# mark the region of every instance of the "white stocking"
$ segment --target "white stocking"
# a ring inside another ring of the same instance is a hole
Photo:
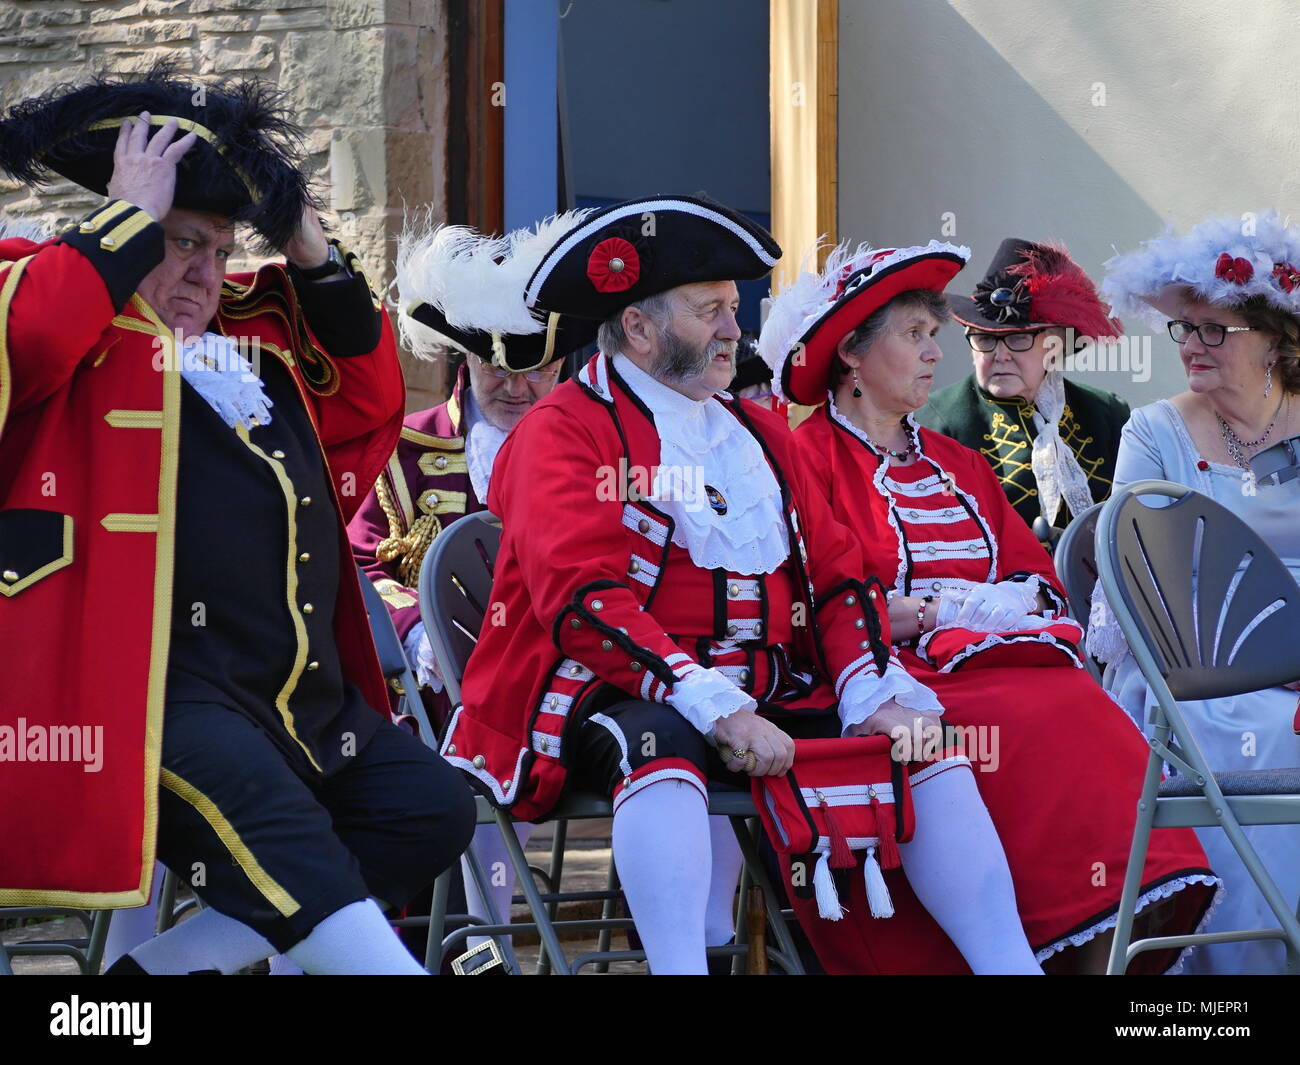
[[[426,975],[425,971],[406,949],[373,899],[366,899],[345,906],[318,923],[306,937],[285,953],[290,959],[307,973],[318,975]]]
[[[494,823],[476,827],[471,846],[489,883],[491,899],[502,923],[510,923],[511,903],[517,878],[499,829]],[[488,911],[471,873],[467,859],[463,857],[461,862],[468,913],[485,921],[489,920]],[[521,847],[525,848],[536,826],[527,822],[515,822],[514,830]],[[467,948],[475,948],[490,937],[472,936],[467,939]]]
[[[156,935],[158,905],[162,882],[167,870],[161,863],[157,863],[154,872],[152,892],[148,903],[142,906],[114,911],[111,918],[105,944],[103,960],[105,967],[109,967],[121,957]]]
[[[712,858],[712,866],[705,926],[705,942],[707,946],[718,946],[730,943],[735,933],[736,901],[735,896],[740,873],[743,863],[743,857],[729,818],[725,816],[709,816],[709,824]]]
[[[705,918],[709,895],[711,845],[706,802],[698,789],[681,780],[663,779],[647,786],[621,803],[613,819],[613,853],[623,888],[652,971],[659,975],[685,974],[706,975]]]
[[[275,948],[258,933],[246,925],[211,908],[206,908],[156,937],[150,938],[128,953],[150,975],[176,975],[213,968],[227,976],[276,953]]]
[[[917,827],[912,841],[899,847],[903,867],[916,896],[952,940],[975,974],[1042,974],[1027,941],[1016,906],[1014,890],[1003,847],[968,767],[951,768],[912,787]]]

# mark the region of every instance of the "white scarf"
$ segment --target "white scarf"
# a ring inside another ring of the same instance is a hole
[[[697,566],[710,569],[721,568],[747,575],[775,572],[791,554],[779,487],[758,441],[715,397],[696,401],[663,384],[621,354],[613,356],[614,367],[652,414],[660,440],[660,462],[648,500],[674,520],[673,542],[686,549]],[[726,514],[718,513],[710,502],[707,489],[713,489]]]
[[[211,332],[185,337],[180,352],[180,371],[183,379],[195,389],[229,427],[233,428],[241,424],[248,428],[270,424],[272,400],[265,394],[264,383],[238,349],[236,342],[228,337]]]
[[[464,391],[465,401],[466,443],[467,464],[472,487],[479,502],[486,504],[491,472],[498,453],[508,434],[486,420],[478,406],[471,388]]]
[[[1049,370],[1035,395],[1033,420],[1037,433],[1032,445],[1031,468],[1036,481],[1043,517],[1051,524],[1056,518],[1060,502],[1064,498],[1072,516],[1076,517],[1092,506],[1093,501],[1086,474],[1082,470],[1072,449],[1060,438],[1059,423],[1065,408],[1064,379],[1061,370]]]

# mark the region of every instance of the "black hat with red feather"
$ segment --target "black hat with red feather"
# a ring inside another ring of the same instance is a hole
[[[1122,334],[1121,322],[1108,316],[1091,279],[1062,246],[1038,243],[1018,238],[1007,238],[1002,242],[984,276],[970,297],[948,296],[956,320],[974,331],[992,333],[1010,333],[1055,326],[1073,328],[1077,336],[1098,339],[1114,339]]]

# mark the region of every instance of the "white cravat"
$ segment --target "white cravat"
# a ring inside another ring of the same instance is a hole
[[[660,462],[648,500],[674,520],[673,542],[686,549],[697,566],[710,569],[721,568],[747,575],[775,572],[791,554],[779,487],[758,441],[715,397],[696,401],[663,384],[621,354],[613,356],[613,366],[653,415],[660,442]],[[717,512],[707,496],[706,488],[715,491],[726,514]]]
[[[478,406],[471,388],[465,391],[466,450],[468,470],[474,492],[479,502],[486,504],[491,473],[497,455],[508,434],[486,420]]]
[[[270,423],[272,401],[265,393],[263,382],[240,352],[234,339],[210,331],[200,335],[186,336],[179,353],[181,375],[229,426],[234,427],[241,424],[249,428]]]

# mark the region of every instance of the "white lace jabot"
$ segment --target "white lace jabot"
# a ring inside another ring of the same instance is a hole
[[[508,434],[487,421],[478,406],[471,389],[466,389],[463,394],[465,403],[466,445],[467,465],[472,487],[479,502],[486,504],[490,477],[496,457]]]
[[[243,425],[247,428],[270,424],[272,402],[265,392],[263,383],[233,338],[210,332],[185,337],[179,354],[180,370],[182,376],[229,426]]]
[[[660,462],[648,500],[674,520],[673,542],[686,549],[697,567],[722,568],[746,575],[775,572],[790,555],[790,544],[783,513],[779,486],[756,438],[714,397],[698,402],[664,385],[620,353],[613,356],[613,366],[653,415],[660,442]],[[725,507],[725,513],[718,513],[708,496],[708,490],[716,491],[718,507]]]

